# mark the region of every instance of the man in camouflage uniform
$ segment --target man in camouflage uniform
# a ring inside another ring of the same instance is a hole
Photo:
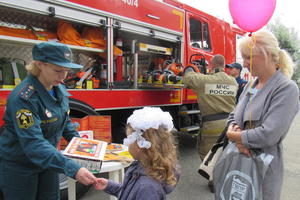
[[[236,99],[236,94],[238,86],[236,81],[234,77],[228,75],[224,72],[225,62],[225,58],[221,55],[216,55],[211,58],[212,73],[208,75],[203,74],[188,70],[185,71],[184,79],[183,80],[186,87],[192,89],[197,94],[198,100],[198,105],[201,112],[202,118],[202,125],[197,139],[198,141],[198,151],[201,159],[203,160],[206,155],[219,136],[226,125],[227,121],[228,114],[234,110]]]

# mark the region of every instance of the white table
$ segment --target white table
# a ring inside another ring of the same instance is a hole
[[[108,172],[109,176],[109,179],[120,183],[123,181],[124,175],[124,168],[128,166],[129,166],[130,163],[114,162],[103,162],[102,165],[100,173],[104,173]],[[68,177],[68,199],[71,200],[76,200],[76,180],[72,178]],[[113,196],[110,196],[110,200],[116,200],[117,198]]]

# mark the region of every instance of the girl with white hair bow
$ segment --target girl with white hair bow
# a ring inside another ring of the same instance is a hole
[[[136,161],[131,164],[126,172],[124,182],[121,184],[100,177],[94,187],[99,190],[103,190],[108,193],[116,196],[120,200],[140,200],[147,199],[156,200],[166,199],[166,195],[173,191],[174,188],[178,181],[179,176],[177,164],[176,152],[176,148],[174,144],[174,138],[171,132],[173,128],[172,116],[167,112],[163,112],[160,108],[146,107],[145,108],[136,110],[133,113],[127,120],[127,126],[126,130],[127,136],[124,140],[124,145],[127,145],[130,153]]]

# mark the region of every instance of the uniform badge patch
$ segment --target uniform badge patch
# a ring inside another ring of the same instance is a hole
[[[26,129],[32,126],[34,123],[33,115],[31,111],[26,109],[22,109],[18,111],[17,111],[16,115],[17,123],[18,123],[18,127],[22,129]]]

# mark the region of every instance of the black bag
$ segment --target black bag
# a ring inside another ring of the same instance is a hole
[[[209,151],[200,165],[198,171],[199,174],[210,181],[214,180],[213,179],[213,170],[216,163],[218,161],[222,154],[223,150],[226,146],[228,144],[228,140],[226,136],[227,130],[228,130],[228,126],[226,126],[219,137],[218,138],[216,142]]]

